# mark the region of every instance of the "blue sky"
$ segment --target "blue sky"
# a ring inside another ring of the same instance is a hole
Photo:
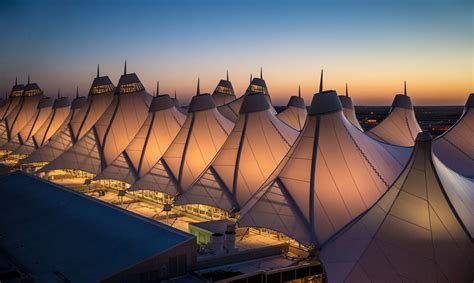
[[[197,77],[201,77],[201,89],[210,93],[228,68],[237,93],[241,94],[247,85],[250,74],[257,75],[261,66],[274,101],[284,105],[289,96],[295,94],[299,83],[308,102],[316,89],[319,69],[324,68],[326,75],[325,85],[341,92],[347,81],[356,104],[390,104],[394,94],[401,91],[405,78],[415,102],[422,104],[461,104],[473,89],[473,5],[471,1],[458,0],[448,1],[202,1],[115,1],[109,0],[87,1],[72,0],[60,1],[7,1],[0,2],[0,18],[2,43],[0,47],[0,90],[2,94],[10,89],[16,75],[24,83],[28,73],[48,94],[53,95],[59,86],[64,94],[73,94],[77,85],[84,93],[88,90],[97,64],[116,83],[123,69],[123,61],[127,59],[129,72],[136,72],[151,93],[158,78],[163,92],[172,92],[176,89],[182,100],[188,100],[194,92]]]

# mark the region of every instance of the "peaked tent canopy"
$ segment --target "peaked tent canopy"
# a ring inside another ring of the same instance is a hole
[[[94,174],[98,174],[116,159],[130,143],[146,120],[151,97],[145,90],[139,79],[135,73],[128,74],[124,73],[121,77],[117,86],[113,100],[105,112],[83,138],[76,143],[69,149],[40,170],[41,173],[48,170],[63,169],[75,169],[85,171]]]
[[[22,100],[22,95],[24,90],[24,86],[23,84],[17,85],[19,84],[15,84],[12,88],[8,98],[5,100],[1,108],[0,109],[0,122],[4,120],[15,108],[20,101]]]
[[[205,204],[220,208],[227,211],[238,211],[272,175],[287,153],[298,136],[298,132],[282,122],[270,111],[271,107],[266,97],[262,92],[245,95],[237,122],[222,148],[205,174],[189,189],[185,189],[183,193],[174,204]]]
[[[70,118],[71,114],[71,104],[69,98],[65,97],[60,97],[55,100],[52,107],[52,111],[49,116],[44,122],[38,130],[33,134],[32,138],[23,143],[21,147],[17,148],[13,153],[19,154],[23,154],[27,155],[31,154],[34,150],[41,147],[46,144],[53,135],[65,126]]]
[[[342,113],[342,106],[335,91],[326,91],[314,96],[310,107],[308,120],[277,178],[269,185],[260,190],[241,211],[240,226],[265,227],[281,232],[308,246],[322,246],[349,223],[374,204],[393,183],[404,168],[411,152],[410,148],[391,146],[377,141],[368,137],[348,121]]]
[[[43,97],[43,92],[36,83],[28,83],[25,87],[22,92],[19,90],[16,92],[12,92],[13,96],[14,101],[17,101],[14,98],[19,97],[18,102],[16,105],[5,118],[2,122],[5,126],[0,128],[1,131],[0,136],[0,146],[2,146],[12,139],[18,135],[18,134],[28,123],[36,114],[38,105],[40,101]]]
[[[455,213],[443,187],[439,182],[432,163],[430,146],[431,138],[427,132],[418,134],[413,156],[402,175],[380,200],[361,217],[349,225],[330,242],[322,248],[320,258],[329,282],[399,282],[403,281],[424,282],[471,282],[474,275],[474,246]]]
[[[149,172],[154,165],[160,160],[163,154],[168,148],[178,133],[186,118],[184,114],[177,110],[171,98],[167,94],[154,97],[150,106],[148,117],[136,136],[118,158],[97,176],[95,180],[106,179],[113,179],[132,184]]]
[[[227,77],[226,81],[221,79],[217,86],[212,95],[212,97],[217,107],[221,106],[230,102],[236,99],[232,84]]]
[[[415,116],[410,97],[405,94],[398,94],[395,96],[389,115],[379,124],[367,132],[368,135],[373,138],[386,143],[402,146],[414,146],[414,141],[416,136],[421,130]]]
[[[53,99],[47,97],[43,97],[37,106],[36,112],[27,123],[16,136],[12,136],[10,140],[0,148],[3,150],[14,151],[23,145],[33,144],[32,140],[31,140],[33,136],[41,127],[47,120],[51,113],[52,113]]]
[[[470,94],[463,114],[456,124],[444,134],[433,141],[433,162],[437,171],[441,182],[446,191],[449,198],[459,216],[474,240],[474,136],[474,94]]]
[[[74,111],[74,115],[66,127],[61,129],[46,145],[33,152],[30,156],[20,161],[20,164],[24,164],[36,162],[50,162],[66,151],[87,133],[104,113],[108,108],[114,97],[115,87],[107,76],[97,76],[93,81],[87,99],[83,97],[79,97],[74,100],[72,104]]]
[[[470,94],[465,106],[464,111],[458,122],[442,135],[437,138],[433,143],[433,152],[445,165],[459,174],[469,178],[474,179],[474,94]]]
[[[356,116],[356,114],[351,97],[349,96],[348,92],[347,83],[346,86],[346,93],[344,96],[342,95],[339,96],[339,99],[343,108],[343,113],[348,120],[355,126],[362,131],[364,131],[363,130]]]
[[[291,96],[286,108],[286,109],[276,115],[280,120],[294,129],[301,131],[305,124],[307,116],[307,111],[306,106],[304,100],[301,96]]]
[[[130,190],[156,190],[171,195],[179,194],[190,186],[203,174],[222,146],[233,128],[234,124],[219,113],[210,94],[198,94],[192,98],[188,111],[188,115],[182,127],[173,141],[162,157],[160,161],[155,164],[151,170],[131,186]]]
[[[225,117],[235,123],[239,117],[239,111],[243,102],[243,99],[246,95],[254,93],[260,93],[260,92],[265,94],[271,107],[270,110],[273,114],[277,114],[276,110],[272,106],[270,97],[265,81],[261,78],[253,78],[244,95],[234,100],[229,103],[222,105],[218,107],[219,112]]]

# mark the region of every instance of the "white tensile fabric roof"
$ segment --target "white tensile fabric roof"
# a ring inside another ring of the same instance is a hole
[[[0,148],[4,150],[14,151],[19,148],[23,144],[27,144],[33,140],[31,140],[33,136],[41,127],[45,123],[52,112],[53,100],[47,97],[43,97],[40,101],[34,114],[30,119],[26,125],[19,131],[17,135],[11,137],[9,141]]]
[[[226,104],[222,105],[217,108],[220,113],[229,120],[236,122],[238,118],[239,112],[243,99],[245,95],[242,96]]]
[[[321,248],[320,258],[325,270],[328,282],[399,282],[403,281],[424,282],[472,282],[474,266],[474,245],[458,220],[445,193],[443,186],[439,183],[431,160],[430,139],[429,134],[423,133],[418,136],[415,150],[410,162],[402,175],[396,183],[370,210],[341,232],[330,242]]]
[[[304,244],[319,246],[323,245],[348,224],[375,203],[393,183],[402,171],[411,153],[411,148],[391,146],[377,141],[368,137],[348,121],[342,113],[342,107],[335,91],[327,91],[313,96],[307,123],[278,176],[274,182],[260,190],[241,211],[240,226],[265,227],[281,232]]]
[[[297,96],[291,96],[286,109],[276,115],[277,118],[294,129],[301,131],[305,124],[307,116],[307,111],[306,106],[304,101],[301,97]]]
[[[20,164],[25,164],[35,162],[50,162],[66,151],[75,143],[83,137],[93,126],[108,108],[114,97],[114,88],[110,80],[107,76],[95,78],[92,85],[86,102],[82,104],[74,115],[68,125],[52,137],[51,141],[44,146],[35,151],[29,156],[21,161]],[[103,93],[96,93],[95,88],[99,89],[106,86],[110,86],[110,90]]]
[[[259,78],[254,78],[251,82],[244,95],[234,100],[227,104],[222,105],[217,108],[222,115],[226,118],[235,123],[239,117],[239,111],[243,102],[243,98],[247,95],[252,93],[263,92],[266,96],[271,107],[270,110],[273,114],[277,114],[276,110],[272,106],[268,90],[266,84],[264,80]]]
[[[11,111],[5,118],[2,122],[5,126],[0,134],[0,146],[2,146],[19,133],[35,115],[38,105],[43,96],[42,92],[37,85],[36,83],[25,85],[25,91],[38,91],[38,94],[30,96],[21,97],[15,107]]]
[[[453,206],[466,228],[469,232],[472,239],[474,239],[474,179],[464,177],[447,167],[444,163],[439,160],[435,154],[433,154],[432,159],[439,178]]]
[[[154,98],[150,106],[150,111],[146,120],[138,133],[125,150],[116,160],[95,177],[96,180],[103,179],[113,179],[118,180],[132,184],[151,170],[152,167],[159,161],[178,133],[186,118],[184,114],[177,110],[169,95],[161,95]]]
[[[114,99],[102,116],[87,133],[86,135],[65,152],[44,167],[40,169],[40,172],[58,169],[73,169],[82,170],[94,174],[100,173],[106,166],[110,164],[121,154],[138,132],[146,119],[151,96],[145,91],[136,74],[123,74],[115,91]]]
[[[24,86],[25,85],[14,85],[11,91],[9,98],[6,99],[0,109],[0,122],[4,120],[15,108],[18,103],[22,100],[22,96],[13,96],[14,93],[18,93],[23,92]]]
[[[194,183],[207,168],[218,152],[224,143],[232,129],[234,124],[219,113],[210,94],[198,94],[192,98],[188,111],[188,115],[182,127],[160,161],[155,164],[151,170],[130,187],[130,190],[140,190],[144,189],[160,191],[170,195],[175,195],[180,193]]]
[[[433,162],[438,173],[438,177],[443,185],[450,200],[471,236],[474,240],[474,94],[470,94],[463,114],[456,124],[451,127],[447,132],[433,141],[432,149],[433,153]]]
[[[459,174],[472,179],[474,178],[474,94],[470,94],[465,106],[464,112],[458,122],[442,135],[433,141],[433,152],[445,165]]]
[[[410,97],[402,94],[399,94],[395,96],[389,115],[379,124],[367,132],[369,136],[383,142],[394,145],[405,146],[414,146],[414,141],[416,136],[421,130],[415,116]]]
[[[221,80],[212,94],[212,97],[217,107],[227,104],[236,99],[236,97],[234,93],[233,87],[230,81],[228,79],[226,80]]]
[[[12,153],[19,154],[31,154],[35,149],[40,147],[47,143],[50,138],[58,131],[67,124],[71,114],[70,101],[68,97],[62,97],[55,100],[51,111],[47,119],[43,122],[41,126],[36,132],[32,134],[31,138],[23,142],[23,144]]]
[[[227,211],[235,211],[240,209],[268,179],[272,175],[287,153],[298,136],[298,132],[278,119],[270,110],[270,106],[264,93],[254,93],[245,96],[237,122],[222,148],[206,173],[191,187],[185,190],[175,203],[176,205],[197,203],[214,206]]]
[[[347,96],[348,95],[344,96],[340,95],[339,98],[343,108],[343,113],[348,120],[356,127],[362,131],[364,131],[363,130],[356,116],[356,114],[352,101],[351,97]]]

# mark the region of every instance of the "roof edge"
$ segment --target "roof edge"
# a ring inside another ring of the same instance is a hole
[[[402,108],[411,110],[413,108],[410,96],[408,96],[401,94],[397,94],[394,99],[392,103],[392,109],[395,108]]]
[[[155,112],[168,109],[173,107],[175,106],[174,103],[168,94],[164,94],[155,97],[154,96],[149,108],[149,112]]]
[[[256,112],[264,111],[269,109],[270,107],[268,100],[263,92],[257,92],[259,93],[254,93],[246,95],[243,100],[241,107],[239,111],[240,114]]]
[[[342,109],[342,105],[339,99],[335,90],[328,90],[321,93],[314,94],[308,113],[310,115],[316,115],[327,114],[343,110]]]
[[[291,107],[290,106],[299,108],[304,109],[306,108],[305,102],[303,98],[298,96],[291,96],[289,101],[287,105],[287,107]]]
[[[193,96],[189,106],[188,111],[189,113],[203,111],[211,109],[216,108],[215,102],[212,98],[211,94],[207,93],[202,94]]]

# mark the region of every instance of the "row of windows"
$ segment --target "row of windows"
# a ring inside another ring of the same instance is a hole
[[[217,87],[215,92],[220,93],[221,93],[229,95],[234,95],[233,91],[232,90],[232,89],[226,87],[220,86]]]
[[[264,88],[264,87],[252,84],[250,87],[251,88],[251,92],[262,92],[266,94],[267,94],[266,88]]]
[[[136,83],[134,83],[122,85],[120,87],[120,94],[124,94],[136,92],[144,90],[144,88],[142,84],[138,82]]]
[[[19,97],[23,95],[23,90],[16,90],[18,91],[13,91],[10,96],[13,97]]]
[[[94,94],[101,94],[114,91],[115,89],[115,87],[111,84],[107,84],[109,85],[102,85],[93,87],[91,93]]]
[[[34,89],[32,90],[24,91],[23,95],[24,97],[28,97],[37,95],[41,94],[41,90],[39,89]]]

